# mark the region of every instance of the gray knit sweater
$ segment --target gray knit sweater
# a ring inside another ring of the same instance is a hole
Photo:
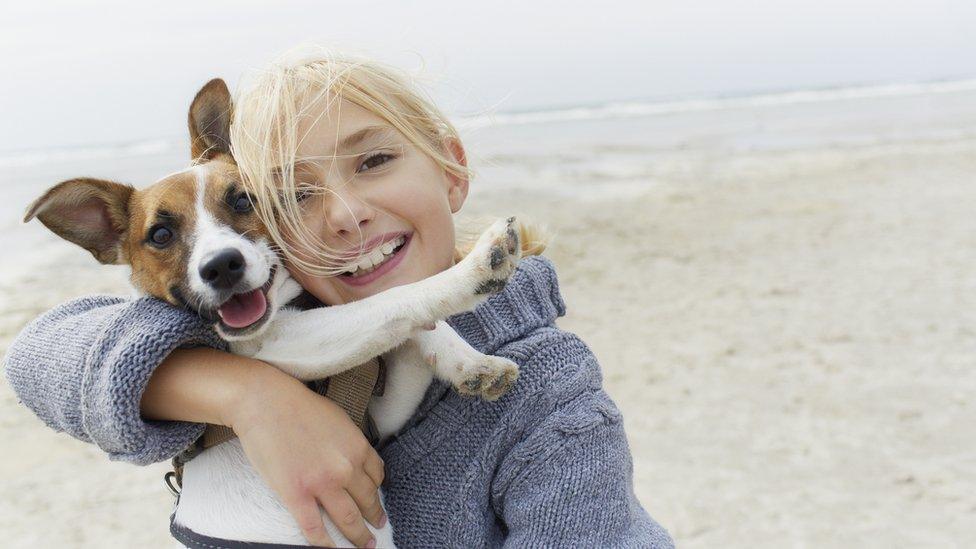
[[[552,264],[543,257],[525,258],[504,290],[473,311],[449,319],[450,324],[479,351],[509,358],[520,365],[521,375],[514,389],[495,403],[460,396],[440,383],[433,383],[417,413],[401,433],[379,449],[386,464],[385,499],[398,545],[405,547],[475,547],[508,545],[514,547],[673,547],[668,534],[643,509],[632,491],[632,462],[619,410],[602,389],[600,369],[592,353],[578,337],[554,327],[554,320],[566,312]],[[202,433],[201,424],[143,421],[139,411],[140,397],[154,369],[173,348],[195,345],[225,347],[209,327],[197,318],[150,298],[130,300],[114,297],[87,297],[61,305],[28,325],[9,349],[4,365],[9,381],[23,402],[51,427],[97,445],[115,459],[144,464],[166,459],[180,452]]]

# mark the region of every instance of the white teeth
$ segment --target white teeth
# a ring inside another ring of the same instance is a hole
[[[381,263],[384,258],[384,254],[378,246],[372,250],[368,255],[372,265],[377,265]]]
[[[402,245],[405,241],[405,236],[401,236],[376,247],[368,253],[347,264],[342,268],[344,273],[350,274],[357,276],[370,272],[387,260],[388,260],[395,249]]]

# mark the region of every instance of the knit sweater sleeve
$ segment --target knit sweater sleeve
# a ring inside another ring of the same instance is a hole
[[[536,448],[541,453],[524,466],[507,490],[504,498],[503,519],[509,531],[504,544],[509,547],[611,547],[672,548],[673,544],[666,531],[651,518],[637,500],[632,490],[632,464],[629,450],[621,425],[590,415],[588,419],[580,416],[581,424],[546,427],[547,433],[537,438],[546,440],[545,447]]]
[[[526,369],[535,371],[529,384],[535,384],[533,396],[526,395],[523,401],[532,409],[524,415],[531,418],[528,432],[505,458],[493,489],[495,511],[507,526],[506,547],[612,547],[673,548],[673,543],[666,530],[653,520],[637,500],[633,490],[633,463],[620,412],[601,386],[601,378],[595,357],[577,338],[571,337],[532,358]],[[544,368],[530,364],[541,360],[548,363]]]
[[[10,346],[4,360],[5,373],[18,398],[50,427],[96,445],[109,454],[111,459],[146,464],[164,460],[182,451],[202,433],[203,425],[183,422],[145,421],[140,414],[141,397],[154,370],[172,350],[182,346],[206,346],[223,348],[223,344],[210,327],[193,315],[152,298],[127,299],[104,296],[92,296],[78,299],[58,306],[27,325]]]

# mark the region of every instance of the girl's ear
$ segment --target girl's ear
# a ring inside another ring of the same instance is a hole
[[[457,213],[461,208],[467,196],[469,187],[469,178],[465,175],[459,175],[448,172],[447,177],[450,186],[448,190],[448,198],[452,213]],[[467,168],[466,153],[459,139],[452,137],[445,140],[445,147],[452,160],[463,167]]]

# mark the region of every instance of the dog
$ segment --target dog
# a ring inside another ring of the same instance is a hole
[[[106,180],[81,178],[64,181],[49,189],[28,208],[24,222],[36,218],[57,235],[89,251],[100,263],[129,265],[132,285],[142,293],[194,311],[212,323],[234,353],[262,360],[303,381],[316,380],[342,373],[382,354],[388,365],[383,396],[373,396],[368,409],[382,440],[398,431],[412,415],[434,377],[450,383],[459,392],[492,400],[503,394],[519,376],[514,362],[478,353],[442,320],[473,308],[503,287],[521,255],[520,236],[514,218],[497,222],[484,232],[471,252],[450,269],[419,282],[394,288],[353,303],[301,311],[286,306],[303,292],[300,286],[290,277],[254,210],[254,201],[244,190],[228,143],[233,104],[224,81],[215,78],[198,92],[189,109],[192,165],[142,189]],[[293,517],[248,462],[238,439],[233,439],[206,450],[185,465],[174,524],[204,536],[231,540],[285,544],[307,544]],[[394,546],[390,523],[381,529],[370,528],[379,546]],[[352,545],[322,512],[327,531],[338,544]],[[381,250],[395,256],[410,244],[407,236]]]

